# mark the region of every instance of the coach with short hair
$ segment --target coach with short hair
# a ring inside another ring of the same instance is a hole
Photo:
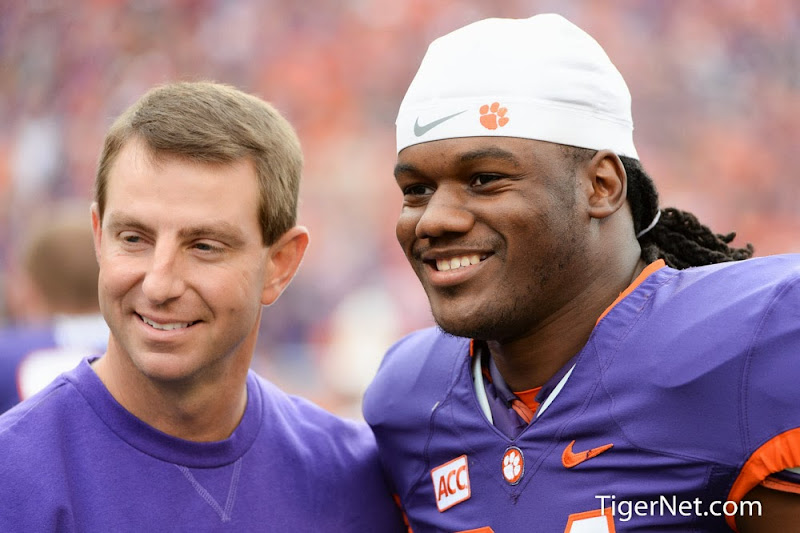
[[[295,224],[302,157],[295,131],[268,103],[226,85],[200,82],[171,84],[153,89],[116,120],[107,136],[99,164],[91,216],[99,273],[99,304],[111,331],[106,353],[87,360],[0,418],[0,532],[290,531],[315,532],[404,531],[402,520],[380,472],[374,438],[365,424],[341,420],[306,401],[286,395],[250,371],[263,306],[274,303],[296,272],[309,240],[306,229]]]

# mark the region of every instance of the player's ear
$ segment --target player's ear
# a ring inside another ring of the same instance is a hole
[[[295,226],[282,235],[277,241],[270,246],[268,251],[267,266],[265,273],[265,281],[261,301],[263,305],[270,305],[275,302],[292,279],[297,271],[309,242],[309,234],[307,228],[300,226]]]
[[[96,258],[99,264],[100,258],[100,245],[102,234],[102,222],[99,213],[99,207],[97,202],[93,202],[90,209],[91,215],[91,222],[93,234],[94,246]]]
[[[625,204],[627,191],[627,178],[625,170],[621,161],[615,153],[609,150],[599,150],[589,163],[587,168],[585,177],[588,181],[587,191],[589,192],[588,202],[589,214],[592,218],[602,219],[612,214],[618,210]]]

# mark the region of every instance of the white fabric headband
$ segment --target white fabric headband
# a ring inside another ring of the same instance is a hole
[[[527,138],[592,149],[611,149],[617,154],[638,159],[632,136],[633,128],[630,93],[621,75],[598,43],[585,32],[558,14],[542,14],[526,19],[488,19],[473,23],[437,39],[431,44],[401,104],[397,120],[397,151],[418,143],[457,137],[494,136]]]

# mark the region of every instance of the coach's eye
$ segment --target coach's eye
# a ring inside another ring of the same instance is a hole
[[[123,242],[131,244],[135,244],[141,242],[141,236],[135,233],[129,232],[124,232],[120,234],[120,238]]]
[[[206,241],[199,241],[193,244],[193,246],[195,249],[205,254],[218,254],[223,251],[223,247]]]

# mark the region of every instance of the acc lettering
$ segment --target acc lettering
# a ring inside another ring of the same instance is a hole
[[[444,511],[457,504],[469,498],[471,494],[468,469],[467,456],[463,455],[436,468],[431,471],[432,478],[436,500],[436,504],[440,512]]]
[[[446,483],[444,477],[441,477],[440,479],[437,500],[437,504],[438,506],[442,498],[448,495],[449,495]]]
[[[452,481],[455,479],[458,490],[463,490],[466,486],[466,481],[462,482],[462,474],[466,474],[467,467],[465,463],[463,466],[459,467],[457,471],[450,471],[447,476],[448,481],[447,486],[448,492],[451,494],[455,494],[457,488],[452,485]]]

